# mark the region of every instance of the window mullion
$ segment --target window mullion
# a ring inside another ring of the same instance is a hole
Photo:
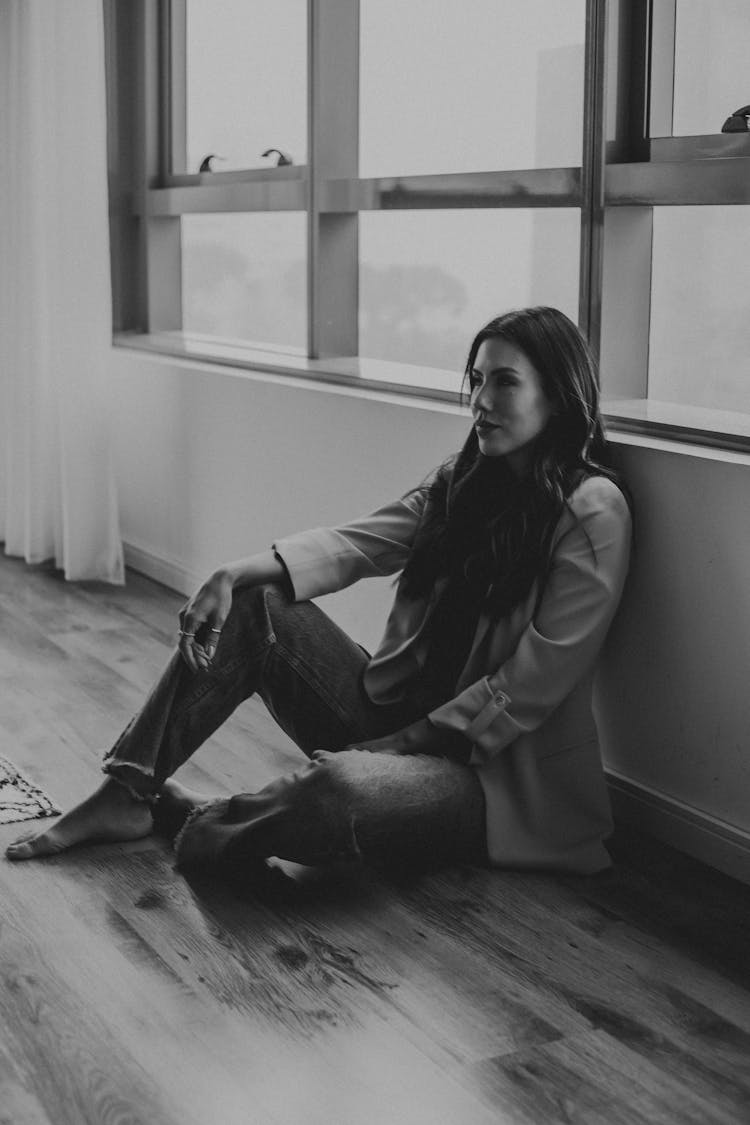
[[[167,0],[165,11],[166,28],[163,43],[162,61],[164,76],[164,91],[163,98],[165,121],[163,140],[163,169],[165,176],[188,173],[187,162],[187,21],[186,0]]]
[[[648,0],[610,0],[608,11],[606,106],[606,159],[604,169],[604,216],[601,267],[599,356],[605,400],[646,398],[649,360],[653,211],[650,205],[611,207],[613,200],[609,189],[615,161],[643,160],[647,142],[649,22]]]
[[[142,162],[139,170],[135,206],[140,219],[145,300],[146,331],[179,330],[182,326],[181,273],[181,230],[179,217],[151,217],[147,215],[148,191],[159,186],[166,171],[165,164],[166,151],[165,140],[166,123],[164,109],[165,51],[169,48],[164,39],[169,39],[168,6],[164,2],[154,5],[141,0],[139,7],[142,22],[139,54],[142,70],[139,82]]]
[[[606,28],[607,0],[587,0],[584,91],[583,144],[581,178],[581,235],[579,299],[579,326],[587,338],[594,354],[598,357],[600,349],[603,252],[604,190],[604,169],[606,149],[606,115],[605,110],[607,33]]]
[[[308,353],[311,358],[356,354],[358,350],[358,214],[324,213],[321,207],[323,183],[332,178],[357,178],[359,158],[359,0],[308,0]]]
[[[649,49],[650,67],[648,114],[649,137],[671,137],[673,132],[676,22],[676,0],[652,0],[650,7]]]
[[[364,179],[329,179],[318,185],[318,210],[342,213],[363,210],[481,208],[504,207],[564,207],[581,206],[579,167],[517,170],[421,175]]]

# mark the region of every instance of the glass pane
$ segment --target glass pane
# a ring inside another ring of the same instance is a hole
[[[304,348],[306,344],[306,218],[303,213],[275,213],[184,215],[182,221],[183,328],[185,332],[202,334],[285,348]]]
[[[737,109],[750,102],[750,73],[747,66],[750,53],[750,2],[743,0],[677,0],[676,14],[673,131],[673,135],[693,135],[719,133],[726,118]]]
[[[581,163],[585,0],[523,0],[427,0],[361,0],[360,33],[360,173],[361,177],[577,165]]]
[[[735,410],[750,414],[750,320],[747,309],[747,295],[750,290],[750,206],[654,208],[651,318],[649,364],[649,399],[720,410]]]
[[[468,348],[474,334],[488,319],[510,308],[538,304],[555,305],[577,321],[580,223],[579,209],[547,209],[479,210],[458,211],[366,212],[360,215],[360,355],[368,357],[456,371],[455,390],[459,389]]]
[[[307,32],[306,1],[298,0],[187,0],[187,172],[197,172],[204,157],[213,153],[225,158],[214,163],[214,171],[273,165],[278,157],[263,159],[261,153],[273,147],[290,154],[295,164],[306,163],[307,112],[306,105]]]

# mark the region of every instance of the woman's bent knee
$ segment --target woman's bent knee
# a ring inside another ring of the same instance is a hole
[[[310,764],[305,771],[308,783],[313,787],[344,804],[348,804],[357,799],[366,788],[366,777],[367,771],[363,769],[362,755],[366,752],[357,750],[344,750],[337,752],[318,750],[313,753]]]
[[[222,640],[226,641],[231,637],[242,637],[244,644],[255,644],[261,648],[273,643],[275,639],[274,616],[291,603],[282,588],[273,584],[257,586],[242,587],[234,592],[230,611],[224,625],[219,643],[220,649]]]

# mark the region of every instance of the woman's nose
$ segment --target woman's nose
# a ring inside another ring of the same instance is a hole
[[[492,396],[489,389],[486,385],[479,388],[475,394],[473,404],[475,411],[486,414],[490,413],[492,409]]]

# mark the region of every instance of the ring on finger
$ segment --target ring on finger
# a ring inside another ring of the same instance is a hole
[[[222,630],[219,628],[212,627],[209,631],[212,633],[220,634]]]

